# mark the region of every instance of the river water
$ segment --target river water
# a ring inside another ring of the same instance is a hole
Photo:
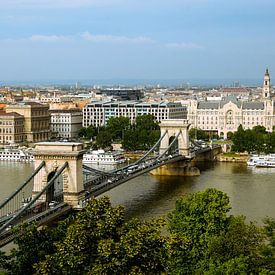
[[[125,206],[127,217],[138,217],[142,219],[148,219],[152,217],[157,217],[166,214],[174,208],[176,199],[188,193],[206,189],[206,188],[213,187],[225,192],[229,195],[232,208],[231,213],[246,216],[248,220],[254,220],[261,223],[262,219],[267,216],[275,218],[275,168],[251,168],[246,166],[246,164],[232,163],[205,163],[200,165],[201,175],[196,177],[158,177],[147,174],[141,176],[123,184],[104,194],[110,197],[113,204],[116,205],[121,204]],[[31,174],[33,170],[33,164],[29,164],[12,162],[0,162],[0,173],[1,177],[0,182],[0,198],[1,202],[5,198]]]

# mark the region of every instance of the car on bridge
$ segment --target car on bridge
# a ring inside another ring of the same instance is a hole
[[[48,208],[52,208],[51,209],[56,207],[58,204],[58,202],[56,201],[51,201],[48,206],[50,207]]]
[[[39,213],[42,212],[43,208],[44,208],[45,204],[44,202],[40,202],[40,203],[35,204],[33,208],[33,212],[35,213]]]

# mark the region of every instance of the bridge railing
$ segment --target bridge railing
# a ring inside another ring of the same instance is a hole
[[[13,193],[0,204],[0,223],[9,218],[12,214],[16,212],[25,205],[31,200],[31,194],[33,186],[33,180],[34,178],[41,170],[44,167],[45,163],[43,160],[41,163],[35,170],[28,179],[23,182],[20,187],[16,189]]]
[[[99,183],[103,181],[108,178],[112,177],[117,174],[123,173],[125,171],[130,167],[134,165],[138,165],[138,164],[143,162],[151,153],[155,151],[155,150],[160,144],[160,143],[167,133],[167,131],[165,131],[165,132],[158,140],[154,145],[154,146],[147,151],[142,157],[133,163],[127,165],[118,169],[112,170],[110,172],[102,171],[92,168],[86,165],[83,165],[84,170],[89,171],[89,172],[94,174],[94,177],[88,177],[88,175],[85,175],[84,187],[86,185],[89,185],[91,182],[95,184]]]
[[[54,205],[50,205],[46,202],[45,198],[39,201],[39,200],[43,195],[46,196],[46,192],[54,185],[56,181],[58,181],[59,177],[68,165],[68,162],[65,162],[61,168],[57,171],[56,172],[49,182],[45,185],[37,195],[33,197],[28,201],[20,208],[10,214],[10,215],[1,217],[3,223],[0,223],[1,227],[0,228],[0,235],[5,230],[9,228],[9,226],[13,226],[26,220],[46,210],[47,208],[56,206],[55,203],[57,204],[63,201],[63,195],[59,196],[60,201],[56,201],[55,200]],[[58,198],[54,198],[56,199],[58,200]]]

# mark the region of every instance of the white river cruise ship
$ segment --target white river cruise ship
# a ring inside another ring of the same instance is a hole
[[[0,161],[12,161],[25,162],[29,162],[34,161],[34,158],[30,151],[19,149],[0,149]]]
[[[95,151],[90,151],[84,154],[83,157],[83,163],[89,163],[102,165],[106,164],[107,165],[114,164],[118,164],[122,163],[126,161],[126,159],[120,151],[108,152],[103,151],[105,150],[93,150]]]

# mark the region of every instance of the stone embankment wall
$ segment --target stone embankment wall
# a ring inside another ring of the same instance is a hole
[[[241,155],[229,156],[226,154],[220,154],[216,156],[216,160],[222,162],[234,162],[243,163],[248,162],[246,161],[250,158],[249,157],[248,155]]]

